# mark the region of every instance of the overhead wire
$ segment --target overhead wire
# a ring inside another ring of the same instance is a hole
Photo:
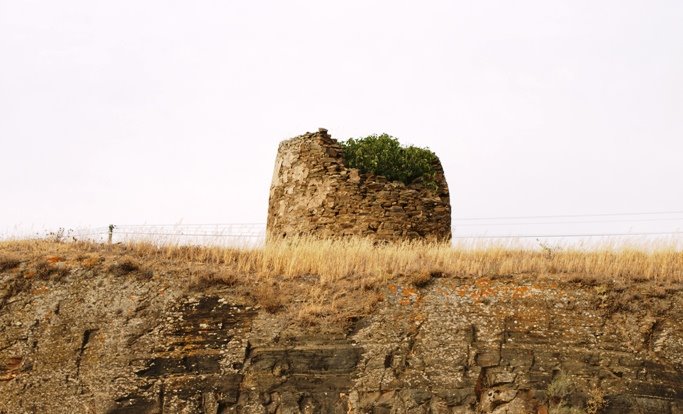
[[[677,231],[673,232],[647,232],[625,233],[606,233],[598,234],[594,233],[590,234],[553,234],[531,235],[482,235],[460,236],[453,236],[452,239],[497,239],[520,238],[561,238],[584,237],[602,237],[625,236],[634,236],[657,235],[668,235],[683,234],[683,231]]]
[[[641,212],[623,213],[608,213],[586,214],[576,214],[554,215],[517,216],[484,217],[468,217],[455,219],[454,221],[464,221],[487,220],[508,220],[531,219],[554,218],[561,218],[600,217],[623,216],[655,215],[672,214],[683,214],[683,210],[676,211]]]
[[[259,238],[265,237],[265,223],[255,222],[251,223],[210,223],[188,224],[179,223],[167,224],[133,224],[113,225],[113,235],[148,236],[199,237],[232,238],[254,237]],[[615,220],[574,220],[527,222],[519,222],[515,220],[534,219],[564,219],[608,217],[621,217],[675,215],[683,214],[683,210],[674,210],[670,211],[660,211],[616,213],[574,214],[482,217],[466,217],[453,220],[453,229],[464,227],[539,225],[561,225],[644,222],[675,221],[682,221],[683,217],[626,218]],[[667,232],[621,232],[603,233],[531,234],[513,235],[509,234],[497,235],[478,234],[474,235],[454,235],[452,239],[497,239],[520,238],[558,238],[591,237],[634,236],[673,235],[683,234],[683,231],[671,231]],[[193,231],[203,227],[223,228],[237,230],[239,234],[221,234],[201,233]],[[107,235],[109,227],[98,227],[93,229],[85,229],[90,233],[77,233],[72,235],[79,237],[98,235]],[[471,221],[491,221],[493,220],[508,220],[513,222],[469,223]],[[176,231],[186,227],[191,232]]]
[[[195,233],[170,233],[148,232],[114,232],[115,235],[142,235],[165,236],[175,236],[202,237],[214,237],[218,238],[223,237],[264,237],[264,235],[252,234],[235,234],[225,235],[217,234]]]
[[[473,223],[459,224],[455,227],[486,226],[497,226],[520,225],[533,225],[556,224],[587,224],[610,223],[620,223],[643,222],[670,221],[682,221],[683,217],[679,217],[675,218],[666,218],[646,219],[624,220],[604,220],[572,221],[535,222],[524,222],[502,223]]]

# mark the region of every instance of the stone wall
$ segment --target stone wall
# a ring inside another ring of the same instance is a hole
[[[315,133],[308,133],[282,142],[279,146],[270,193],[267,230],[270,237],[285,237],[289,235],[313,235],[321,237],[358,236],[387,241],[407,239],[424,239],[438,241],[449,241],[451,237],[451,213],[449,193],[442,167],[438,159],[435,164],[437,189],[433,190],[418,182],[408,185],[369,173],[360,173],[358,169],[348,168],[344,164],[342,147],[323,128]]]

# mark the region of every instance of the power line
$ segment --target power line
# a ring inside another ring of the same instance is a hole
[[[265,226],[267,223],[213,223],[191,224],[181,224],[175,223],[177,224],[132,224],[116,225],[116,228],[137,227],[191,227],[214,226],[233,226],[237,227],[256,226]]]
[[[497,220],[545,219],[543,218],[570,218],[593,217],[609,217],[630,216],[653,215],[676,214],[683,214],[683,210],[677,211],[640,212],[624,213],[606,213],[584,214],[548,215],[524,216],[509,216],[487,217],[474,217],[454,218],[453,222],[464,221]],[[136,227],[191,227],[214,226],[233,226],[237,227],[256,226],[265,226],[267,223],[259,222],[251,223],[207,223],[189,224],[179,223],[157,224],[128,224],[116,225],[117,228]],[[683,218],[673,218],[671,219],[664,219],[636,220],[639,221],[676,220],[683,219]],[[564,224],[562,223],[547,223],[550,224]],[[535,224],[537,223],[527,223],[529,224]],[[574,222],[567,222],[570,224]]]
[[[656,235],[668,235],[683,234],[683,231],[679,231],[675,232],[651,232],[629,233],[615,233],[593,234],[555,234],[533,235],[498,235],[490,236],[484,235],[462,236],[453,236],[452,239],[498,239],[521,238],[560,238],[583,237],[598,237],[621,236],[633,236]]]
[[[577,224],[600,223],[614,223],[637,222],[673,221],[678,221],[683,220],[683,217],[679,217],[675,218],[664,218],[646,219],[624,220],[600,220],[578,221],[566,221],[544,222],[524,222],[502,223],[474,223],[460,224],[453,227],[486,226],[496,226],[519,225],[528,225],[551,224]]]
[[[249,234],[227,235],[212,234],[200,233],[169,233],[147,232],[116,232],[115,230],[114,235],[142,235],[175,236],[180,236],[197,237],[195,236],[204,237],[214,237],[218,238],[223,237],[264,237],[264,235]]]
[[[609,213],[587,214],[550,215],[526,216],[489,217],[473,217],[456,219],[453,221],[496,220],[507,220],[530,219],[555,218],[591,217],[627,216],[648,215],[678,214],[683,214],[683,210],[678,211],[671,211],[649,212],[619,213]]]
[[[648,232],[626,233],[597,233],[575,234],[551,234],[529,235],[482,235],[460,236],[453,236],[452,239],[486,239],[509,238],[551,238],[588,237],[630,236],[659,235],[668,235],[683,234],[683,231],[677,231],[673,232]],[[194,237],[214,237],[218,238],[225,237],[266,237],[262,234],[236,234],[226,235],[199,233],[170,233],[148,232],[115,232],[114,235],[135,235],[158,236],[171,236]]]

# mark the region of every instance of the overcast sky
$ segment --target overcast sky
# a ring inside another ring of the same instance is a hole
[[[8,230],[146,223],[265,223],[269,188],[278,141],[324,126],[337,139],[387,132],[407,144],[430,147],[442,160],[450,188],[454,218],[683,211],[683,2],[679,1],[297,1],[56,1],[0,0],[0,229]],[[462,233],[649,231],[683,231],[683,214],[609,218],[649,220],[641,222],[597,223],[460,228]]]

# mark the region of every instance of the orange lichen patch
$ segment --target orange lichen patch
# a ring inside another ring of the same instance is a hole
[[[81,262],[82,266],[89,269],[94,267],[101,263],[103,260],[104,262],[104,257],[97,255],[92,255],[81,259]]]
[[[501,293],[501,291],[499,290],[495,290],[492,288],[485,288],[487,289],[482,289],[480,293],[482,295],[480,296],[486,297],[495,296],[499,293]]]
[[[489,279],[484,278],[480,278],[475,280],[475,285],[478,287],[483,288],[488,286],[491,284],[491,280]]]
[[[474,301],[487,301],[491,299],[498,299],[502,300],[527,298],[538,294],[549,287],[545,286],[525,285],[518,285],[506,283],[498,283],[497,281],[489,279],[477,279],[472,284],[465,286],[445,286],[443,291],[438,291],[435,293],[446,296],[453,294],[462,298],[466,297]]]
[[[439,287],[434,290],[434,294],[440,296],[447,297],[450,293],[451,292],[447,289],[443,287]]]
[[[417,296],[417,291],[415,288],[409,287],[405,287],[407,288],[403,288],[401,294],[405,297]]]
[[[60,262],[62,262],[66,260],[64,257],[58,256],[54,256],[47,256],[46,260],[47,260],[48,263],[53,264]]]
[[[35,288],[31,291],[31,294],[38,295],[36,294],[41,294],[45,293],[49,291],[48,287],[43,285]]]
[[[527,296],[527,292],[529,291],[529,288],[525,286],[517,286],[519,287],[514,287],[512,290],[511,296],[514,300],[515,299],[521,298]]]
[[[408,305],[413,304],[417,302],[421,299],[418,289],[412,286],[408,286],[406,287],[392,284],[388,287],[391,295],[398,296],[398,303],[402,305]]]

